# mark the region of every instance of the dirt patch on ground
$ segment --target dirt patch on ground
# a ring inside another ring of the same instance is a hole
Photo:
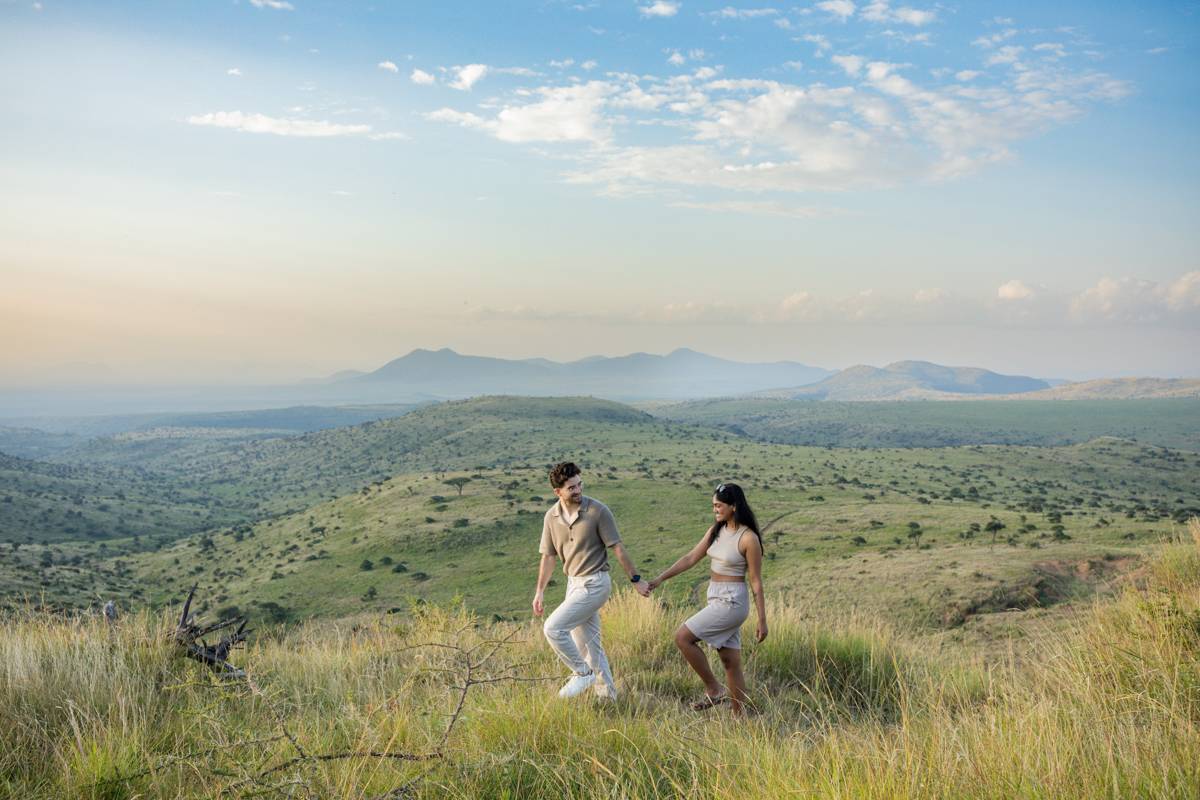
[[[1034,565],[1034,570],[1047,576],[1060,577],[1071,577],[1083,583],[1093,585],[1098,593],[1110,593],[1113,589],[1125,585],[1135,578],[1143,561],[1137,557],[1124,556],[1113,558],[1089,558],[1081,560],[1062,559],[1039,562]],[[1107,584],[1110,588],[1104,589],[1100,584]]]
[[[1048,560],[1034,564],[1025,579],[993,585],[988,592],[946,603],[942,613],[942,627],[952,628],[964,624],[976,615],[1026,611],[1032,609],[1047,609],[1066,602],[1090,602],[1102,596],[1108,596],[1137,578],[1143,562],[1137,557],[1124,556],[1113,558],[1100,557]]]
[[[994,586],[988,593],[946,605],[943,614],[943,633],[935,636],[989,661],[1032,657],[1064,632],[1079,627],[1081,615],[1096,601],[1111,596],[1126,586],[1137,585],[1146,572],[1145,562],[1139,557],[1123,556],[1115,558],[1098,557],[1048,560],[1033,565],[1027,578]]]

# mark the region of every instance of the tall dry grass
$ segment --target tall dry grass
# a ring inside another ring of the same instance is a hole
[[[1147,562],[1143,582],[1081,616],[1074,636],[1039,643],[1037,661],[983,669],[933,654],[922,641],[862,620],[817,619],[798,608],[771,608],[771,637],[744,654],[755,714],[737,721],[724,709],[697,715],[683,704],[701,689],[671,644],[671,633],[689,611],[616,594],[604,611],[605,642],[624,696],[615,705],[555,697],[564,675],[535,626],[483,625],[462,607],[415,606],[411,615],[350,625],[316,624],[263,636],[234,659],[251,673],[251,681],[223,680],[182,657],[158,634],[174,621],[140,611],[112,629],[98,617],[65,618],[26,613],[0,620],[0,797],[164,798],[214,796],[509,798],[808,797],[837,798],[1200,798],[1200,522],[1190,522],[1186,540],[1167,543]]]

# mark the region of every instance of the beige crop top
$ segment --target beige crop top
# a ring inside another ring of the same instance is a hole
[[[722,527],[717,539],[707,550],[707,554],[711,559],[711,570],[717,574],[730,577],[745,577],[747,570],[747,561],[738,549],[741,536],[748,529],[744,525],[732,533]]]

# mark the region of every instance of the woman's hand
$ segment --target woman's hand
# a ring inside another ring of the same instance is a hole
[[[756,627],[756,641],[759,643],[763,642],[768,636],[768,628],[765,620],[758,620]]]
[[[656,577],[648,582],[649,588],[652,593],[659,585],[660,585],[665,581],[660,577]]]

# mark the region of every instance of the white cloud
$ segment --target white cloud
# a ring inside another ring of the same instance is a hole
[[[909,44],[931,44],[931,33],[925,32],[914,34],[889,29],[884,31],[880,35]]]
[[[436,81],[435,76],[418,69],[414,69],[410,76],[410,79],[413,83],[421,85],[433,85]]]
[[[1148,54],[1159,54],[1167,51],[1170,48],[1164,47],[1160,47],[1144,51]]]
[[[238,111],[232,112],[218,112],[189,117],[187,121],[192,124],[229,128],[251,133],[270,133],[287,136],[316,137],[329,137],[367,134],[373,130],[370,125],[336,125],[329,122],[299,119],[273,118],[260,114],[245,115]]]
[[[581,141],[600,142],[607,141],[610,136],[609,127],[599,112],[612,88],[605,82],[595,81],[566,87],[549,87],[538,90],[542,100],[527,105],[507,106],[491,120],[474,114],[442,109],[427,115],[429,119],[456,123],[463,126],[482,130],[504,141],[515,142],[566,142]]]
[[[800,307],[809,302],[810,296],[808,292],[799,292],[789,296],[782,301],[780,305],[782,310],[786,312]]]
[[[294,10],[294,6],[287,2],[282,2],[279,0],[249,0],[253,5],[259,8],[263,8],[265,7],[280,10]]]
[[[656,0],[651,6],[643,7],[639,7],[639,11],[642,16],[649,17],[653,16],[666,17],[670,17],[677,14],[682,3],[671,0]]]
[[[461,67],[457,66],[452,69],[457,72],[457,77],[449,85],[453,88],[465,91],[470,89],[473,85],[485,76],[489,70],[489,66],[482,64],[471,64]]]
[[[998,292],[998,297],[1002,299],[1011,300],[1030,298],[1034,296],[1034,292],[1026,286],[1019,280],[1014,280],[999,287]]]
[[[548,63],[552,66],[557,68],[564,69],[574,64],[574,59],[568,58],[563,61],[556,61],[552,60]]]
[[[793,26],[790,20],[786,18],[779,18],[772,21],[776,26],[781,28],[785,30],[791,30]]]
[[[1103,278],[1096,285],[1069,299],[1069,313],[1071,320],[1080,324],[1114,323],[1119,324],[1154,324],[1166,322],[1189,325],[1200,324],[1200,271],[1190,271],[1173,283],[1161,283],[1145,280]]]
[[[1183,311],[1200,308],[1200,271],[1193,271],[1186,274],[1178,281],[1163,290],[1164,302],[1168,309],[1174,311]]]
[[[836,55],[831,57],[831,61],[836,64],[844,70],[848,77],[858,77],[865,60],[859,56],[838,56]]]
[[[1003,41],[1013,36],[1017,33],[1017,29],[1006,29],[1005,31],[986,37],[979,37],[971,42],[972,45],[987,49],[991,48]]]
[[[910,24],[917,26],[928,24],[936,20],[936,12],[918,10],[908,7],[892,9],[888,0],[878,0],[861,9],[860,16],[865,20],[876,22]]]
[[[984,63],[989,66],[1000,64],[1017,64],[1021,53],[1026,49],[1020,46],[1004,46],[984,60]]]
[[[1029,298],[1020,303],[1003,302],[991,297],[953,291],[943,287],[928,287],[897,295],[868,288],[843,296],[824,297],[805,290],[791,291],[753,304],[715,303],[683,299],[665,306],[634,308],[627,311],[554,309],[547,311],[528,306],[497,310],[480,305],[462,312],[470,320],[520,319],[533,321],[556,320],[587,320],[609,324],[644,326],[708,324],[715,320],[756,325],[829,325],[870,326],[902,324],[990,327],[1000,330],[1126,329],[1132,326],[1164,322],[1188,328],[1200,327],[1200,272],[1194,272],[1169,285],[1126,279],[1119,281],[1105,280],[1093,288],[1075,294]],[[1181,284],[1189,286],[1186,308],[1171,313],[1164,299],[1172,288]],[[721,210],[720,205],[696,204],[697,208]]]
[[[580,65],[583,69],[589,71],[597,66],[597,62],[594,60],[589,60],[584,62]]]
[[[857,8],[854,2],[850,0],[824,0],[815,5],[816,8],[839,18],[844,21],[853,15]]]
[[[736,9],[728,6],[719,11],[705,13],[703,16],[724,19],[751,19],[764,16],[778,15],[780,12],[773,8],[751,9]]]
[[[823,53],[832,50],[832,45],[825,36],[818,34],[807,34],[802,37],[804,41],[810,42],[816,45],[815,57],[821,57]]]
[[[241,76],[242,74],[239,68],[232,68],[227,71],[227,74],[237,76]]]
[[[1016,144],[1084,115],[1090,103],[1114,100],[1129,93],[1130,85],[1104,73],[1073,71],[1050,61],[1022,64],[1019,46],[1001,44],[990,41],[983,57],[1001,59],[988,86],[969,83],[983,72],[964,70],[957,73],[960,84],[944,84],[945,70],[917,73],[910,65],[871,60],[860,54],[834,56],[832,61],[848,79],[842,86],[828,84],[829,76],[807,84],[751,79],[724,79],[718,69],[703,67],[691,73],[660,78],[610,73],[607,79],[558,87],[552,79],[517,91],[483,109],[444,108],[429,118],[473,128],[510,142],[585,142],[596,146],[572,151],[566,177],[570,182],[594,184],[601,193],[623,195],[652,192],[677,192],[686,187],[715,187],[735,191],[846,190],[862,186],[884,187],[911,181],[955,179],[1014,158]],[[474,76],[457,67],[462,86],[492,69],[477,64]],[[688,57],[673,50],[669,61],[681,67]],[[825,49],[830,45],[822,36],[804,37]],[[657,131],[653,145],[642,132]]]
[[[378,67],[398,74],[399,70],[396,64],[390,61],[379,62]]]

